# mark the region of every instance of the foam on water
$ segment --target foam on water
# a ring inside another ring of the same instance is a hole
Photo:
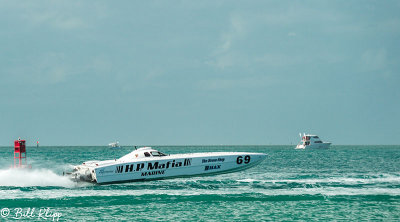
[[[48,186],[69,187],[74,187],[74,183],[66,177],[59,175],[48,169],[21,169],[11,168],[9,169],[0,169],[0,186],[20,187],[43,186]]]
[[[188,178],[157,181],[137,182],[121,184],[100,185],[96,185],[76,187],[71,181],[64,181],[65,177],[57,183],[41,181],[40,185],[35,180],[31,180],[28,186],[62,186],[65,188],[50,187],[38,189],[33,188],[28,190],[15,188],[0,190],[0,199],[7,199],[11,196],[16,199],[25,198],[31,199],[38,198],[43,199],[89,197],[106,197],[131,196],[133,198],[145,195],[152,195],[156,197],[160,195],[174,196],[181,197],[186,196],[213,195],[222,197],[228,195],[241,196],[258,195],[258,197],[263,198],[270,196],[301,196],[306,195],[315,196],[364,196],[385,195],[398,198],[400,195],[400,189],[393,187],[393,182],[387,186],[378,182],[374,184],[366,183],[366,186],[347,187],[346,185],[351,178],[336,178],[333,185],[324,182],[333,180],[306,180],[302,179],[296,180],[281,180],[277,182],[273,180],[259,180],[250,178],[241,180],[233,180],[229,179],[214,181],[207,178]],[[389,177],[384,183],[397,180]],[[310,184],[317,184],[314,186],[307,186]],[[41,177],[45,174],[41,172]],[[55,179],[60,176],[55,175]],[[14,183],[19,182],[14,179]],[[277,186],[276,183],[282,183]],[[63,185],[62,181],[66,182]],[[290,185],[293,183],[297,185]],[[50,170],[50,174],[53,174]]]
[[[251,183],[297,183],[308,184],[331,183],[336,183],[344,185],[359,184],[359,185],[366,184],[372,184],[389,183],[392,185],[400,184],[400,176],[394,175],[388,175],[381,177],[375,177],[366,176],[366,178],[341,177],[316,178],[304,179],[275,179],[267,180],[247,179],[243,179],[237,180],[238,182]]]
[[[231,190],[227,189],[215,190],[105,190],[74,190],[72,193],[65,190],[34,190],[29,192],[25,191],[17,190],[0,191],[1,196],[0,199],[8,199],[11,193],[14,199],[33,199],[37,198],[44,199],[53,199],[69,197],[107,197],[130,196],[133,198],[146,195],[151,195],[155,197],[162,195],[181,197],[186,196],[192,196],[211,195],[220,196],[235,195],[239,197],[242,197],[258,195],[259,197],[282,196],[298,196],[309,195],[338,196],[355,196],[386,195],[394,197],[400,197],[400,191],[386,188],[371,188],[365,189],[343,188],[298,188],[290,190],[253,190],[253,191],[237,189]]]

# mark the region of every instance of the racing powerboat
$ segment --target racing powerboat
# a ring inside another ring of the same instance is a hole
[[[323,142],[317,135],[307,134],[304,133],[302,137],[301,132],[300,134],[301,140],[299,144],[297,145],[295,149],[301,149],[312,148],[325,149],[330,148],[328,147],[332,144],[329,142]]]
[[[91,182],[100,184],[147,180],[152,180],[179,177],[199,176],[234,172],[243,170],[255,166],[265,159],[267,155],[263,153],[233,152],[216,152],[200,153],[178,154],[167,155],[150,147],[142,147],[118,159],[102,161],[87,161],[80,165],[74,167],[73,171],[66,174],[74,181],[80,181]]]

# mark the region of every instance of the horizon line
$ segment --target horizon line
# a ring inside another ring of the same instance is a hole
[[[144,144],[137,145],[133,145],[127,144],[125,145],[120,145],[121,148],[128,147],[142,147],[163,146],[174,146],[178,147],[189,146],[294,146],[297,144],[197,144],[173,145],[169,145],[151,144],[153,145],[148,144],[142,145]],[[54,146],[61,147],[110,147],[107,145],[42,145],[37,146],[35,145],[26,145],[26,147],[50,147]],[[330,145],[333,146],[400,146],[400,144],[336,144],[334,145]],[[13,145],[0,145],[0,147],[13,147]]]

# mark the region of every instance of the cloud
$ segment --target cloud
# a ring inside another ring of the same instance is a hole
[[[78,15],[69,14],[62,11],[54,10],[56,11],[49,11],[41,9],[37,9],[35,10],[31,10],[27,13],[22,16],[24,20],[36,26],[41,26],[46,25],[55,28],[65,30],[78,29],[82,28],[86,28],[88,25],[83,18]]]
[[[114,65],[111,61],[111,59],[106,55],[102,54],[100,55],[96,55],[91,59],[90,59],[85,68],[86,70],[90,70],[94,72],[95,73],[100,74],[111,73],[113,70],[113,65]]]
[[[279,81],[276,77],[264,75],[258,76],[251,76],[253,77],[248,76],[233,78],[216,78],[199,81],[198,86],[199,89],[208,91],[212,91],[238,89],[248,89],[264,87],[275,84]]]
[[[64,82],[71,71],[69,70],[67,65],[63,62],[65,59],[65,55],[61,53],[44,53],[46,54],[32,58],[28,58],[27,60],[23,61],[24,65],[14,66],[10,68],[3,71],[7,76],[8,80],[34,84],[38,84],[42,85],[59,83]]]
[[[17,2],[13,1],[1,2],[0,10],[10,12],[1,16],[11,21],[21,20],[29,26],[42,28],[47,26],[55,29],[64,30],[84,29],[94,25],[97,20],[107,18],[109,10],[105,10],[109,7],[100,2],[95,2],[65,1],[41,1],[41,3],[26,1]],[[86,9],[90,9],[89,13]]]
[[[221,35],[221,42],[219,45],[211,55],[213,59],[207,63],[214,66],[222,69],[233,66],[233,65],[238,63],[235,60],[236,56],[233,54],[235,53],[233,48],[236,41],[244,37],[246,33],[245,24],[245,20],[239,16],[235,15],[230,17],[229,22],[229,26],[228,30],[223,31]]]
[[[63,53],[51,52],[47,52],[42,54],[19,59],[14,65],[0,68],[1,77],[5,80],[0,82],[5,84],[10,83],[17,82],[25,84],[44,85],[49,85],[67,82],[74,76],[83,73],[87,72],[88,69],[93,69],[92,65],[87,65],[85,61],[76,60],[71,56]]]
[[[233,53],[225,53],[223,54],[218,54],[214,56],[212,60],[206,62],[206,64],[216,67],[220,69],[224,69],[232,66],[237,63],[234,61],[236,60],[235,55],[234,57]]]
[[[387,63],[386,49],[379,49],[377,50],[368,50],[363,53],[361,57],[361,66],[364,71],[375,71],[380,70],[386,67]]]

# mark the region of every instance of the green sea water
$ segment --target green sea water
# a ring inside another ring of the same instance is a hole
[[[28,163],[32,166],[31,170],[13,170],[8,167],[13,164],[13,147],[0,147],[0,221],[14,221],[18,220],[33,221],[124,221],[240,221],[344,220],[348,221],[371,220],[400,221],[400,146],[334,146],[326,150],[295,150],[293,146],[152,146],[161,151],[169,154],[213,151],[242,151],[268,153],[268,158],[258,166],[244,171],[214,176],[198,177],[104,185],[82,184],[78,185],[61,176],[63,171],[70,170],[72,166],[88,160],[102,160],[118,158],[132,151],[133,146],[127,146],[120,149],[111,149],[107,147],[28,147]]]

